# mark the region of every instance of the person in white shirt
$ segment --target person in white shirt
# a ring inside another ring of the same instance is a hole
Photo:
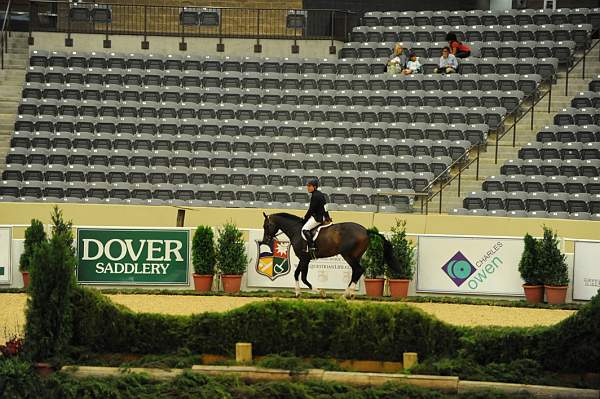
[[[400,42],[396,44],[388,62],[387,68],[387,72],[392,74],[399,73],[406,67],[407,59],[405,54],[405,50]]]
[[[406,67],[403,71],[404,75],[408,75],[421,73],[422,71],[422,66],[416,54],[417,53],[411,52],[409,55],[409,60],[407,63]]]
[[[456,73],[458,69],[458,61],[456,57],[450,53],[449,47],[444,47],[442,50],[442,54],[439,60],[438,68],[434,69],[434,73],[447,74]]]

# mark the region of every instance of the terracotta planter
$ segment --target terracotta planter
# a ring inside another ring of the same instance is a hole
[[[406,298],[408,295],[408,289],[410,280],[406,279],[389,279],[390,294],[392,298]]]
[[[25,271],[22,272],[22,276],[24,285],[24,288],[28,288],[30,281],[30,276],[29,272]]]
[[[530,285],[524,284],[522,286],[524,290],[527,303],[539,303],[543,302],[544,294],[544,285]]]
[[[34,368],[36,373],[41,377],[46,377],[52,374],[54,371],[53,367],[50,364],[46,363],[34,363]]]
[[[222,278],[223,288],[224,292],[229,293],[236,293],[240,291],[242,275],[222,275],[221,278]]]
[[[381,297],[383,294],[384,284],[385,280],[382,278],[377,278],[373,279],[369,278],[365,278],[365,285],[366,295],[372,297]]]
[[[568,286],[553,286],[545,285],[546,299],[548,304],[565,304],[566,294]]]
[[[195,290],[199,292],[207,292],[211,291],[213,280],[213,275],[205,275],[193,274],[194,286]]]

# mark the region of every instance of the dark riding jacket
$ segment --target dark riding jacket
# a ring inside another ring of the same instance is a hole
[[[326,199],[324,194],[318,190],[313,190],[311,198],[309,208],[304,218],[304,222],[308,221],[308,220],[312,215],[317,222],[322,223],[324,220],[329,219],[329,215],[325,208],[326,203]]]

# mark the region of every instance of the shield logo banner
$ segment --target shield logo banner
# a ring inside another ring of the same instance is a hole
[[[256,266],[256,270],[258,273],[267,277],[272,281],[289,273],[291,269],[289,255],[290,243],[276,240],[274,240],[271,245],[257,243],[258,247],[258,257]]]

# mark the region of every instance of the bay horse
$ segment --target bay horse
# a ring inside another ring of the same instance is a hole
[[[369,246],[369,237],[376,234],[383,239],[384,260],[391,268],[398,271],[399,265],[394,255],[392,245],[383,235],[369,231],[360,224],[349,222],[335,224],[321,229],[315,242],[316,247],[315,258],[325,258],[340,254],[352,269],[351,280],[345,292],[345,297],[354,297],[356,285],[364,271],[360,263],[361,258]],[[268,215],[263,212],[264,217],[263,232],[263,238],[260,244],[271,244],[280,231],[288,237],[296,255],[300,259],[294,273],[296,298],[300,295],[299,276],[301,275],[302,282],[312,291],[312,284],[307,280],[308,268],[311,258],[307,250],[307,244],[301,232],[304,222],[303,218],[287,213],[279,213]]]

